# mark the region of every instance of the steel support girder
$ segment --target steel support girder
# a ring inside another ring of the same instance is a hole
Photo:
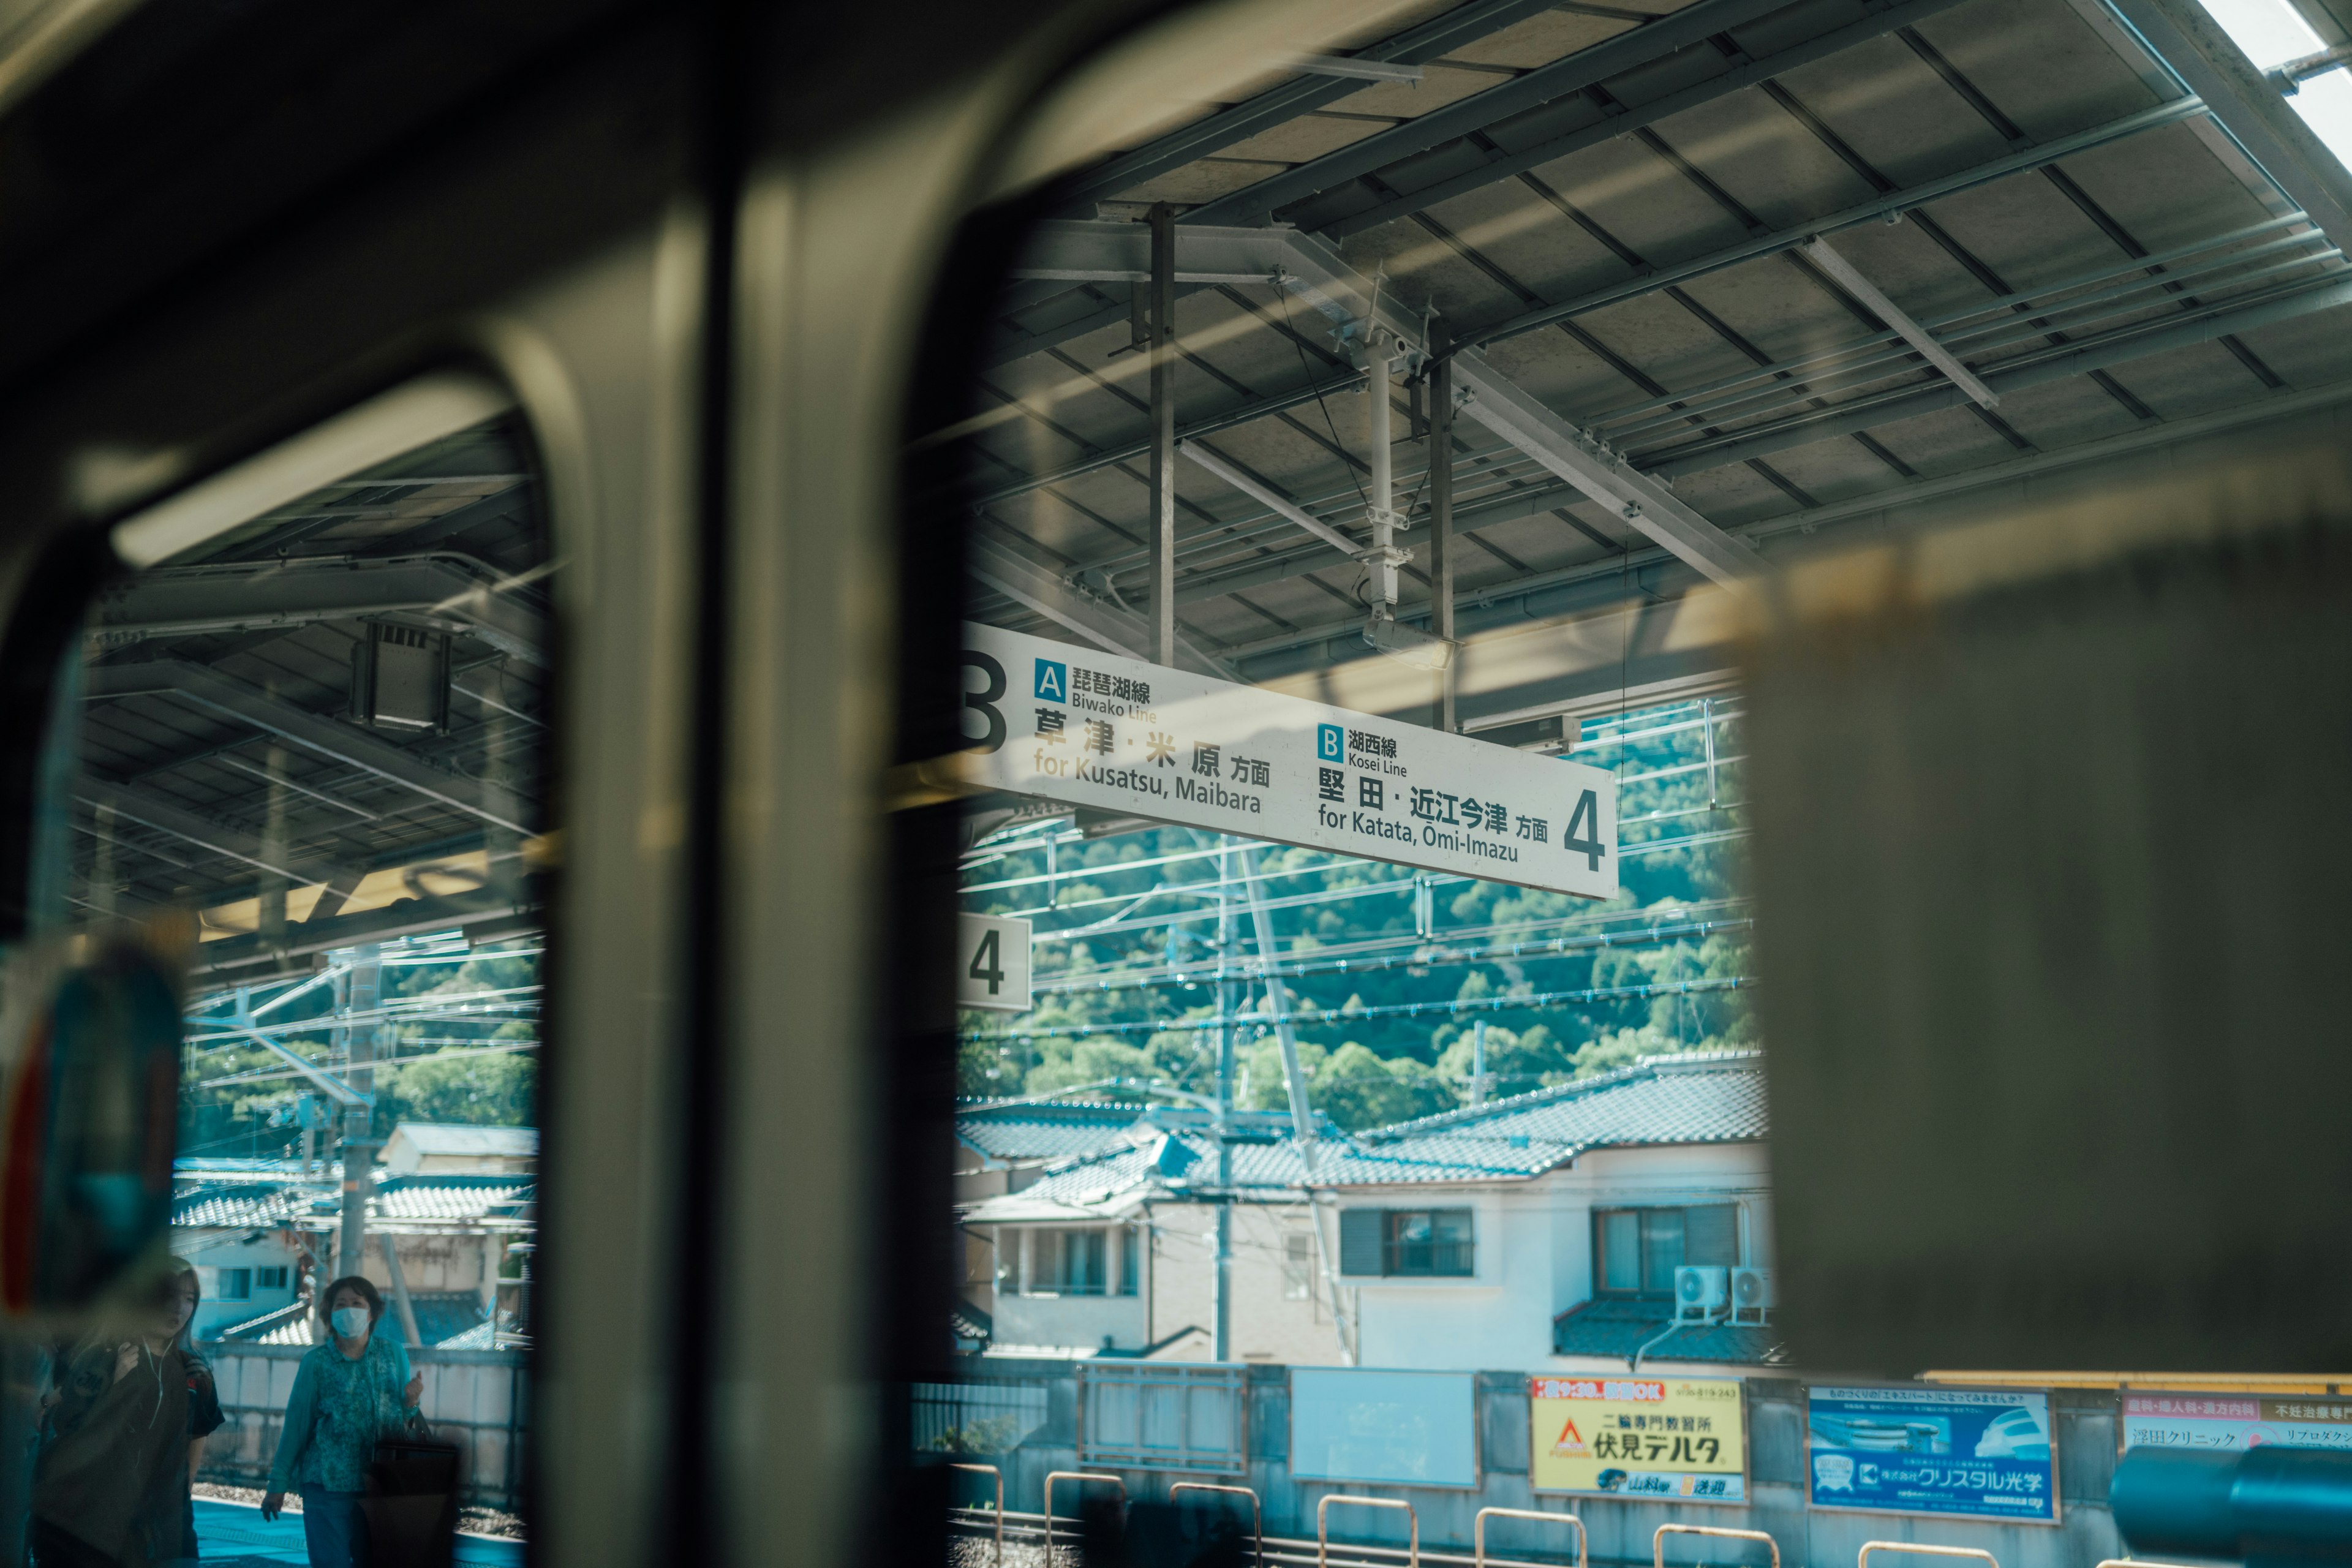
[[[1675,496],[1663,483],[1641,472],[1511,382],[1473,348],[1454,352],[1451,361],[1462,411],[1715,581],[1729,584],[1767,569],[1761,556]],[[1335,247],[1316,237],[1293,234],[1286,282],[1316,300],[1319,308],[1346,321],[1376,314],[1382,327],[1416,350],[1426,348],[1422,322],[1401,310],[1384,291],[1375,305],[1372,285],[1343,262]]]
[[[1827,539],[1839,528],[1863,524],[1877,536],[1900,526],[1903,510],[2013,484],[2028,479],[2352,403],[2352,380],[2295,393],[2280,393],[2214,413],[2148,426],[2071,447],[2039,452],[1956,473],[1913,480],[1748,525],[1744,533],[1806,533]],[[1697,585],[1688,568],[1657,552],[1644,551],[1482,585],[1461,594],[1464,633],[1601,610],[1633,597],[1654,599]],[[1251,680],[1271,679],[1329,661],[1376,658],[1360,645],[1357,622],[1337,621],[1219,650]],[[1516,689],[1478,701],[1479,711],[1537,700]],[[1706,650],[1706,658],[1735,663],[1736,649]],[[1305,656],[1294,652],[1325,644],[1325,651]]]
[[[1494,146],[1478,165],[1324,223],[1297,213],[1301,224],[1339,240],[1483,188],[1761,83],[1781,74],[1941,13],[1962,0],[1909,0],[1877,10],[1862,19],[1727,71],[1724,76],[1632,105],[1587,125],[1527,147]],[[1491,140],[1505,140],[1488,127]],[[1384,183],[1399,184],[1383,173]]]
[[[280,876],[299,886],[325,879],[334,868],[314,860],[299,860],[291,856],[273,856],[260,838],[247,831],[216,823],[136,786],[99,784],[79,787],[76,797],[95,810],[110,809],[117,820],[142,826],[194,846],[218,857],[236,860],[258,871]]]
[[[1351,559],[1363,548],[1345,534],[1223,459],[1198,441],[1179,444],[1179,451],[1187,458],[1305,531]]]
[[[1047,567],[990,538],[974,536],[967,545],[967,568],[981,583],[1106,651],[1150,662],[1150,627],[1143,616],[1083,593]],[[1177,667],[1224,679],[1234,679],[1233,672],[1179,634]]]
[[[278,699],[206,666],[180,659],[137,664],[93,666],[84,675],[85,697],[101,700],[144,695],[173,697],[207,710],[222,717],[282,737],[328,759],[374,775],[489,824],[519,833],[530,833],[522,803],[504,785],[452,773],[362,729]]]
[[[1244,223],[1265,217],[1307,197],[1360,178],[1406,157],[1566,96],[1785,7],[1790,0],[1699,0],[1499,85],[1371,135],[1203,205],[1186,216],[1202,225]]]
[[[1055,219],[1039,223],[1010,276],[1017,280],[1149,282],[1150,268],[1150,229],[1145,224],[1087,219]],[[1286,231],[1262,227],[1225,227],[1185,224],[1181,230],[1175,279],[1180,284],[1263,283],[1283,265]]]
[[[1115,156],[1094,172],[1078,176],[1070,188],[1067,211],[1083,216],[1097,203],[1360,90],[1357,82],[1310,77],[1286,82],[1244,101],[1174,130],[1133,151]],[[1355,59],[1409,65],[1425,64],[1467,44],[1551,9],[1551,0],[1471,0],[1420,26],[1357,51]]]
[[[2234,309],[2225,308],[2173,324],[2159,320],[2041,353],[2015,367],[1988,366],[1982,377],[1996,393],[2009,393],[2352,303],[2352,279],[2309,287]],[[1948,408],[1968,400],[1966,393],[1950,383],[1935,383],[1907,394],[1866,400],[1863,406],[1843,411],[1837,407],[1696,450],[1667,450],[1643,459],[1652,472],[1675,479]]]
[[[2352,255],[2352,175],[2196,0],[2109,0],[2110,5],[2149,48],[2195,93],[2239,145],[2335,245]]]
[[[2162,104],[1929,181],[1888,193],[1805,223],[1755,236],[1720,249],[1646,271],[1561,302],[1541,306],[1466,334],[1467,341],[1485,346],[1613,304],[1806,244],[1822,235],[1872,222],[2021,173],[2040,169],[2071,155],[2207,112],[2201,100],[2188,98]]]
[[[1999,396],[1927,331],[1825,240],[1816,238],[1802,247],[1801,253],[1980,405],[1989,409],[1998,406]]]
[[[162,636],[291,627],[320,621],[386,614],[405,614],[444,620],[515,658],[542,668],[548,662],[546,625],[538,612],[495,591],[495,580],[447,558],[420,557],[378,561],[257,565],[233,570],[160,569],[140,574],[102,594],[90,619],[94,630]]]
[[[1764,569],[1762,558],[1671,494],[1664,485],[1643,474],[1514,384],[1474,349],[1454,353],[1454,376],[1463,411],[1716,581],[1729,583]],[[1240,232],[1265,237],[1249,254],[1268,267],[1265,278],[1300,293],[1338,327],[1358,329],[1373,322],[1416,356],[1426,350],[1425,323],[1345,262],[1332,245],[1316,237],[1285,229]],[[1076,221],[1063,223],[1034,247],[1024,265],[1077,277],[1087,263],[1119,259],[1118,230],[1135,235],[1139,225]],[[1224,231],[1179,228],[1179,268],[1194,263],[1193,236],[1203,236],[1202,253],[1222,265],[1234,255]]]
[[[1225,430],[1312,402],[1360,389],[1365,375],[1360,371],[1342,374],[1293,391],[1255,398],[1222,413],[1179,425],[1176,436],[1181,443]],[[1086,458],[996,488],[971,502],[974,510],[982,510],[1011,499],[1148,455],[1150,442],[1147,439],[1100,451]]]

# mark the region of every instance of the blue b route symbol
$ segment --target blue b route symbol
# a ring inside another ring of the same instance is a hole
[[[1341,726],[1325,723],[1318,725],[1318,754],[1320,762],[1338,763],[1343,761],[1343,748],[1344,733]]]
[[[1035,660],[1034,696],[1038,699],[1060,702],[1067,701],[1067,682],[1066,668],[1064,663],[1039,658]]]

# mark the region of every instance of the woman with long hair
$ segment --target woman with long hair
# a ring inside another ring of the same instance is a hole
[[[194,1556],[190,1487],[193,1467],[191,1443],[222,1424],[209,1370],[189,1344],[188,1331],[202,1295],[198,1276],[187,1260],[173,1257],[160,1278],[152,1315],[128,1335],[101,1332],[76,1344],[59,1356],[35,1472],[30,1546],[38,1568],[121,1568],[165,1563]]]
[[[266,1520],[277,1518],[290,1486],[302,1499],[305,1540],[311,1568],[368,1568],[368,1535],[361,1501],[376,1441],[402,1429],[422,1393],[422,1376],[412,1373],[405,1348],[395,1336],[375,1332],[385,1310],[380,1292],[365,1278],[354,1275],[333,1281],[320,1296],[320,1309],[330,1336],[305,1354],[299,1366],[261,1512]]]

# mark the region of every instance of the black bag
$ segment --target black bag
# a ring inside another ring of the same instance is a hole
[[[462,1458],[457,1445],[436,1438],[421,1416],[412,1410],[405,1430],[378,1439],[369,1463],[366,1489],[360,1502],[369,1531],[371,1568],[452,1568],[457,1516]]]

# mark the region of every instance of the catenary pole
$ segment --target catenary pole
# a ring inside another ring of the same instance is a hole
[[[1276,1028],[1297,1144],[1299,1150],[1318,1258],[1346,1364],[1355,1365],[1357,1353],[1316,1194],[1318,1167],[1312,1119],[1285,988],[1277,972],[1277,958],[1271,917],[1257,880],[1254,852],[1245,847],[1240,851],[1241,879],[1250,903],[1255,939],[1265,986],[1266,1013]]]

